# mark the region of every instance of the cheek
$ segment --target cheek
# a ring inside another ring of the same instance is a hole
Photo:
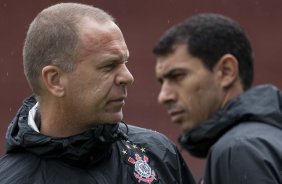
[[[109,77],[99,77],[98,81],[97,79],[96,79],[89,81],[89,83],[85,86],[85,90],[86,89],[84,94],[87,95],[88,95],[88,99],[91,98],[94,103],[94,101],[98,104],[103,104],[112,96],[113,90],[113,80]]]
[[[70,85],[68,87],[68,93],[75,99],[77,103],[86,105],[88,104],[89,105],[93,103],[98,103],[99,99],[103,97],[102,95],[106,92],[102,90],[105,88],[103,83],[98,80],[93,80],[95,79],[88,77],[90,76],[78,76],[78,77],[74,79]]]
[[[191,91],[189,96],[187,98],[186,103],[189,107],[189,111],[196,116],[198,115],[196,114],[201,114],[203,109],[203,106],[202,101],[203,101],[205,97],[203,93],[203,90],[202,89],[197,87],[198,88],[196,88],[192,91]]]
[[[109,80],[101,75],[97,75],[89,74],[82,77],[79,82],[80,82],[79,86],[81,87],[80,90],[82,93],[95,94],[99,94],[104,92],[102,91],[106,88],[108,81]]]
[[[187,87],[185,91],[186,97],[186,103],[191,106],[190,109],[193,113],[198,114],[204,113],[204,111],[206,111],[207,106],[209,102],[209,99],[213,92],[211,91],[213,90],[210,85],[210,81],[206,80],[200,80],[200,78],[197,79],[193,81],[190,81],[189,86],[188,84],[186,85]]]
[[[219,108],[218,107],[219,99],[219,88],[214,81],[209,81],[203,85],[200,89],[199,87],[198,94],[199,100],[198,102],[201,110],[203,115],[203,118],[206,119],[210,118],[214,113],[215,109]]]

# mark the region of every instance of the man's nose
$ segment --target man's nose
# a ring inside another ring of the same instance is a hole
[[[134,79],[132,75],[125,64],[124,64],[120,67],[122,67],[121,70],[121,71],[116,80],[117,80],[117,84],[120,85],[125,85],[132,84],[134,81]]]
[[[158,102],[163,105],[168,103],[172,101],[175,101],[176,97],[176,95],[173,87],[168,84],[167,82],[163,82],[158,96]]]

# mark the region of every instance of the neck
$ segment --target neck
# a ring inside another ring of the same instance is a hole
[[[40,107],[41,121],[40,131],[42,134],[54,137],[66,137],[78,134],[88,129],[83,127],[79,124],[80,123],[74,122],[76,120],[65,110],[65,106],[62,100],[62,99],[55,98],[57,99],[52,98],[50,99],[39,100]]]
[[[234,83],[235,84],[229,87],[225,90],[225,94],[223,100],[221,104],[221,108],[222,108],[231,100],[240,95],[244,92],[241,82],[238,81]]]

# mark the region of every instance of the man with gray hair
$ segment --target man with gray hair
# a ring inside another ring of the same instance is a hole
[[[21,183],[30,184],[60,184],[64,183],[73,184],[96,184],[163,183],[169,184],[176,183],[182,183],[195,184],[191,174],[184,162],[176,147],[168,138],[157,132],[129,125],[122,121],[123,117],[122,108],[124,106],[127,95],[127,86],[133,82],[133,78],[126,65],[129,56],[129,52],[121,31],[111,16],[102,10],[88,5],[73,3],[62,3],[50,7],[44,10],[34,19],[29,28],[23,49],[24,71],[34,95],[26,99],[9,126],[6,136],[7,153],[0,161],[0,178],[1,184],[17,184]]]

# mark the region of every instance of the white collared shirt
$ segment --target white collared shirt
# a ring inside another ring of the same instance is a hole
[[[37,132],[40,133],[40,132],[36,124],[34,119],[35,119],[36,112],[38,109],[38,105],[39,107],[38,101],[32,108],[29,112],[28,119],[28,125]]]

